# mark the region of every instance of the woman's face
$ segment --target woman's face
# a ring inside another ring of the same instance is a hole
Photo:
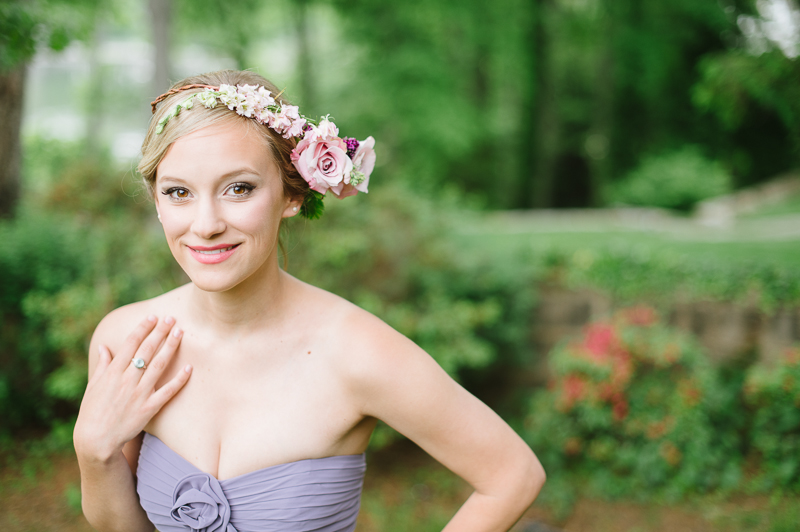
[[[155,201],[172,254],[196,286],[204,290],[216,292],[230,289],[260,270],[276,252],[280,219],[296,214],[292,207],[299,207],[299,202],[284,197],[280,171],[263,139],[241,123],[230,123],[206,127],[175,141],[158,166],[155,184]]]

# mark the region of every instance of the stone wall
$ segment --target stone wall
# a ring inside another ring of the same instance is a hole
[[[770,314],[762,312],[754,305],[729,302],[703,301],[693,301],[673,305],[669,312],[668,321],[674,326],[695,335],[715,363],[724,364],[735,360],[740,357],[754,355],[760,363],[771,364],[780,358],[787,348],[800,343],[800,308],[780,308]],[[531,332],[531,344],[538,355],[528,374],[520,378],[526,382],[540,384],[547,379],[546,354],[559,342],[578,335],[589,322],[609,318],[617,307],[607,295],[591,290],[571,290],[550,286],[542,286],[539,295],[539,303],[533,317]]]

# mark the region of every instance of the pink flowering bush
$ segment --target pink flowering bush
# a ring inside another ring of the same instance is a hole
[[[736,431],[723,418],[732,398],[722,388],[715,371],[695,344],[687,337],[663,325],[655,311],[648,307],[636,307],[621,311],[609,321],[589,324],[580,338],[561,345],[550,354],[551,379],[548,388],[534,395],[525,422],[524,434],[550,475],[568,471],[590,472],[591,488],[604,495],[632,495],[660,490],[673,495],[735,485],[739,478],[739,462],[736,458],[739,441]]]

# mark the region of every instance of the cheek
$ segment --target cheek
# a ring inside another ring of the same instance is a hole
[[[276,236],[284,206],[264,198],[240,204],[231,205],[227,210],[226,218],[231,227],[241,232],[268,239]]]
[[[191,225],[191,216],[190,209],[161,208],[160,212],[161,216],[161,225],[167,239],[170,242],[186,232]]]

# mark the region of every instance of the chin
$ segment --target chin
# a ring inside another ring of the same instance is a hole
[[[207,292],[224,292],[234,288],[249,278],[255,272],[227,271],[219,271],[215,272],[209,271],[201,271],[184,269],[185,272],[195,286],[200,289]]]

